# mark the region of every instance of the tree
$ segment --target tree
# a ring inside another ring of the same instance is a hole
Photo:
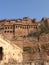
[[[41,32],[42,33],[48,34],[49,33],[49,29],[44,25],[42,25],[40,26]]]

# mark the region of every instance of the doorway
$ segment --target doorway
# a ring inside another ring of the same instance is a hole
[[[3,58],[3,49],[4,48],[0,47],[0,60],[4,59]]]

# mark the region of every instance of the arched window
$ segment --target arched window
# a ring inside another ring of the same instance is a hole
[[[13,31],[10,31],[11,34]]]
[[[4,28],[7,29],[7,27]]]
[[[3,32],[6,33],[6,31]]]
[[[7,31],[8,33],[10,32],[8,31]]]

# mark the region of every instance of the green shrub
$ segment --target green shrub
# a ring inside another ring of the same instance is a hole
[[[31,53],[32,52],[32,48],[30,47],[24,47],[23,50],[24,52]]]

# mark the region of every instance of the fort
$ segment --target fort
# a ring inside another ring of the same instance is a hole
[[[17,20],[14,20],[14,19],[13,20],[1,20],[0,24],[1,24],[1,27],[3,31],[2,32],[5,36],[9,37],[10,40],[12,38],[12,36],[15,36],[16,37],[16,36],[26,36],[28,34],[28,32],[30,33],[31,31],[33,31],[34,28],[34,32],[38,28],[39,25],[39,23],[37,22],[35,23],[35,19],[32,20],[32,19],[30,19],[28,17],[25,17],[23,19],[17,19]],[[11,36],[9,37],[9,36]],[[7,36],[8,35],[8,36]],[[11,37],[11,38],[10,38]]]
[[[47,62],[47,64],[48,65],[47,61],[48,63],[49,59],[49,52],[48,54],[45,52],[48,50],[49,51],[49,49],[46,50],[46,51],[43,49],[43,47],[41,48],[42,44],[44,46],[44,45],[48,46],[47,49],[49,47],[49,43],[48,45],[49,41],[49,34],[42,34],[40,37],[39,42],[38,42],[36,37],[29,37],[28,34],[30,34],[32,32],[38,31],[39,30],[40,31],[39,27],[42,23],[42,26],[44,23],[47,27],[48,29],[49,27],[49,18],[45,18],[44,16],[41,20],[42,21],[37,21],[36,19],[32,19],[28,17],[24,17],[23,19],[17,18],[19,19],[12,19],[8,20],[4,19],[5,20],[0,20],[0,59],[1,63],[8,63],[10,59],[13,59],[17,62],[31,62],[36,61],[35,64],[32,65],[36,65],[37,62],[37,65],[38,65],[39,61],[37,60],[44,60],[43,65],[44,65],[44,61],[45,63],[45,65],[46,65]],[[40,49],[38,49],[39,47]]]

